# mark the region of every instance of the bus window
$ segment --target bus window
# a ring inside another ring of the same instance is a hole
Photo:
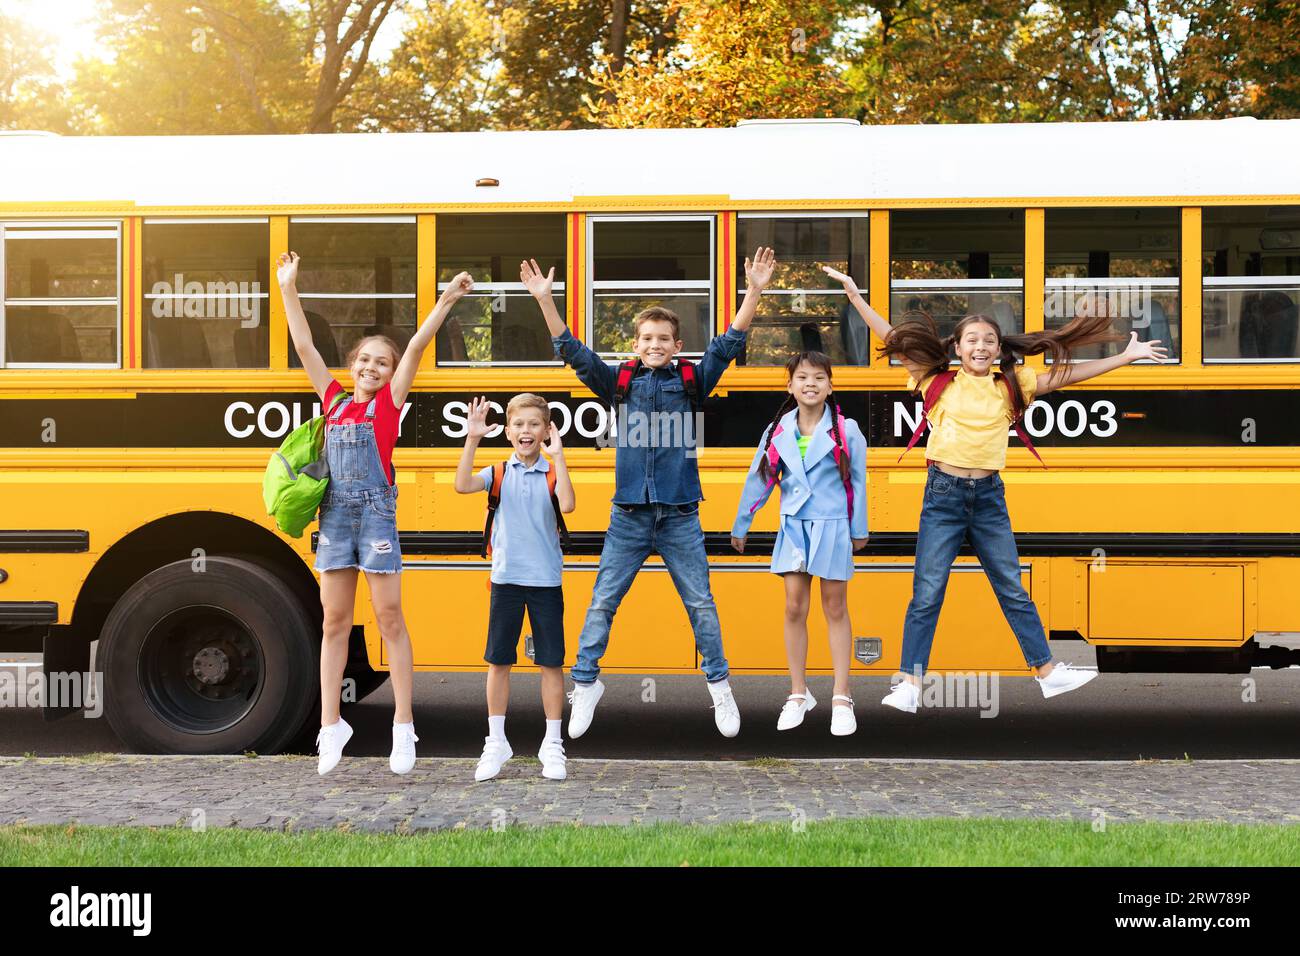
[[[143,226],[144,362],[145,368],[269,368],[268,293],[269,224],[266,218],[231,220],[188,220],[145,219]]]
[[[1300,206],[1229,206],[1202,209],[1203,245],[1203,352],[1205,362],[1293,361],[1299,359],[1298,329],[1300,325]]]
[[[1091,302],[1104,302],[1113,320],[1113,327],[1125,339],[1076,350],[1076,359],[1089,359],[1116,354],[1126,346],[1130,331],[1137,331],[1140,341],[1159,340],[1168,348],[1172,360],[1180,356],[1181,327],[1179,303],[1180,209],[1163,207],[1137,208],[1048,208],[1045,213],[1045,257],[1044,328],[1060,328]]]
[[[592,348],[606,358],[631,356],[634,338],[633,317],[643,309],[655,305],[664,306],[679,316],[684,355],[701,356],[712,335],[714,307],[714,216],[592,216],[588,218],[588,340]]]
[[[120,224],[50,223],[36,225],[16,224],[0,227],[3,238],[4,305],[0,333],[3,337],[4,363],[9,366],[56,366],[117,367],[120,363],[120,305],[118,294]]]
[[[865,296],[868,292],[868,220],[866,214],[775,215],[740,213],[737,223],[736,308],[745,296],[744,259],[762,245],[774,249],[777,269],[761,300],[740,364],[755,365],[782,365],[794,351],[814,350],[826,353],[838,365],[869,365],[869,331],[864,321],[849,304],[842,286],[828,277],[819,267],[824,264],[849,273]]]
[[[436,336],[437,364],[455,366],[492,364],[557,365],[548,329],[533,298],[519,281],[519,263],[526,258],[535,259],[544,274],[554,266],[553,300],[560,315],[565,318],[566,218],[563,214],[439,214],[436,221],[436,254],[439,294],[459,272],[468,271],[475,281],[474,291],[460,300]]]
[[[1017,209],[986,209],[978,210],[894,210],[890,216],[890,320],[894,325],[925,312],[935,321],[941,335],[949,335],[964,315],[983,314],[992,317],[1004,333],[1020,333],[1024,327],[1024,211]]]
[[[289,224],[289,247],[302,257],[298,288],[315,345],[329,367],[342,367],[351,348],[367,335],[382,334],[392,338],[400,349],[404,349],[416,327],[416,290],[417,228],[414,216],[376,217],[293,217]],[[290,348],[290,367],[301,367],[296,353]]]

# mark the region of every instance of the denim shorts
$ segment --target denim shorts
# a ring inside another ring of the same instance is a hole
[[[320,571],[354,568],[373,573],[400,573],[402,562],[396,520],[396,485],[388,488],[345,493],[327,492],[320,509],[318,542],[315,570]]]

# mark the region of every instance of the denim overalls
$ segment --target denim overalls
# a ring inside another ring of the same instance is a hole
[[[316,571],[323,571],[354,567],[370,573],[400,573],[402,563],[396,524],[396,485],[390,483],[381,463],[374,430],[375,398],[371,399],[366,410],[366,422],[337,422],[343,410],[353,400],[350,396],[338,404],[328,419],[325,445],[330,478],[320,510]]]

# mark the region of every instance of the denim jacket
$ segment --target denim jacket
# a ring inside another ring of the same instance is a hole
[[[849,453],[850,481],[853,492],[853,513],[849,514],[844,485],[833,453],[835,443],[831,430],[831,411],[828,403],[821,421],[809,441],[806,456],[800,457],[797,440],[799,434],[798,409],[793,409],[780,419],[782,431],[771,442],[780,454],[781,464],[779,485],[781,489],[780,515],[802,519],[850,518],[850,537],[860,539],[868,537],[866,513],[866,466],[867,442],[857,423],[851,418],[845,418],[843,440]],[[740,539],[748,534],[754,515],[767,501],[772,491],[757,471],[765,450],[760,444],[749,469],[731,534]]]
[[[644,503],[691,504],[703,500],[695,452],[702,440],[690,398],[686,392],[679,373],[672,365],[653,370],[643,364],[633,379],[617,421],[614,504],[628,505]],[[580,380],[602,400],[614,403],[618,367],[609,365],[567,330],[552,339],[555,354],[573,368]],[[731,328],[711,341],[696,371],[701,401],[708,396],[745,343],[748,333]]]

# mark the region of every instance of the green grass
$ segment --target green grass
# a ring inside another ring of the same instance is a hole
[[[511,865],[852,865],[1207,865],[1211,866],[1292,865],[1300,854],[1300,826],[1267,825],[1126,823],[1109,825],[1104,832],[1094,832],[1088,823],[1034,820],[881,819],[809,822],[802,833],[785,824],[609,826],[508,827],[500,831],[463,830],[406,835],[311,831],[287,833],[215,828],[196,833],[186,828],[47,826],[0,826],[0,866],[191,865]]]

